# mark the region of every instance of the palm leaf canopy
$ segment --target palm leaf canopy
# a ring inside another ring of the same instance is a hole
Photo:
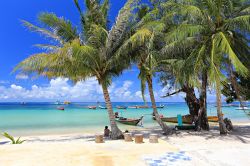
[[[166,13],[164,19],[170,21],[177,26],[166,34],[166,44],[163,51],[165,54],[175,52],[179,53],[183,51],[190,50],[190,55],[186,62],[186,63],[194,65],[194,69],[193,74],[204,70],[204,66],[209,73],[211,83],[215,81],[215,77],[223,78],[225,70],[224,64],[229,63],[234,66],[235,71],[244,76],[249,76],[249,69],[247,69],[246,64],[242,60],[249,55],[249,49],[247,37],[250,31],[250,21],[249,2],[245,0],[240,1],[236,0],[187,0],[171,0],[161,5],[167,11],[172,11],[172,14]],[[165,24],[169,24],[169,22],[165,22]],[[185,47],[182,46],[184,42]]]
[[[90,77],[96,77],[99,82],[107,85],[110,85],[112,77],[117,76],[126,68],[130,65],[125,58],[118,58],[114,56],[128,36],[129,30],[129,20],[133,20],[133,15],[137,1],[132,0],[128,0],[124,7],[120,11],[115,24],[112,27],[110,31],[107,27],[108,21],[107,15],[109,7],[109,1],[105,0],[102,2],[98,0],[85,0],[86,11],[82,12],[80,4],[75,0],[75,4],[80,14],[82,28],[77,28],[69,21],[50,13],[43,13],[39,15],[38,19],[43,23],[43,27],[36,26],[28,22],[24,21],[24,25],[33,31],[38,32],[53,39],[52,44],[41,44],[36,46],[44,48],[45,52],[36,54],[29,57],[20,63],[15,69],[22,72],[35,74],[45,76],[50,78],[55,77],[67,77],[74,81],[84,80]],[[79,33],[77,29],[83,29]]]

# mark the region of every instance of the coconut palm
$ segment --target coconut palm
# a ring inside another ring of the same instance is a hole
[[[33,55],[21,62],[15,69],[22,72],[36,74],[41,76],[45,76],[49,78],[58,77],[66,77],[75,82],[85,80],[92,77],[96,78],[102,88],[108,112],[111,129],[111,137],[114,139],[118,139],[123,137],[123,135],[116,123],[110,99],[108,88],[111,84],[112,78],[121,74],[122,70],[129,66],[125,58],[118,58],[114,56],[117,51],[126,39],[128,35],[130,26],[129,22],[133,16],[134,6],[136,6],[137,1],[129,0],[120,11],[118,15],[115,23],[109,31],[108,26],[108,20],[109,0],[105,0],[102,2],[98,0],[85,0],[86,12],[82,11],[81,6],[78,2],[78,0],[74,0],[76,6],[80,14],[81,22],[81,28],[74,27],[70,21],[66,20],[62,17],[58,17],[54,14],[48,13],[43,13],[39,15],[39,20],[45,27],[40,27],[33,25],[27,21],[23,21],[25,26],[26,26],[31,30],[42,34],[54,40],[52,44],[44,45],[36,45],[47,50],[45,52]]]
[[[248,1],[228,0],[223,1],[221,0],[191,0],[187,1],[181,0],[176,1],[174,0],[164,4],[163,6],[176,12],[171,15],[176,19],[172,19],[173,21],[178,22],[177,28],[168,33],[168,37],[167,44],[175,43],[175,48],[181,47],[180,43],[186,43],[193,44],[194,47],[187,62],[194,64],[194,73],[204,73],[208,76],[210,85],[216,88],[217,104],[217,112],[219,120],[220,132],[222,134],[226,134],[227,132],[223,119],[221,108],[221,82],[225,80],[225,74],[222,74],[226,71],[225,66],[226,64],[232,65],[234,70],[238,73],[244,76],[248,76],[248,70],[238,58],[248,55],[243,55],[243,51],[238,48],[244,48],[249,49],[246,38],[246,34],[249,34],[250,28],[249,21],[250,23],[250,7]]]
[[[133,34],[123,45],[118,53],[118,57],[124,56],[128,59],[132,59],[132,62],[137,63],[138,68],[140,72],[138,77],[141,81],[141,86],[142,98],[146,103],[144,92],[145,92],[146,84],[148,85],[148,88],[153,110],[153,114],[165,134],[169,134],[170,132],[169,128],[161,119],[159,114],[157,110],[154,92],[153,89],[153,78],[156,72],[157,67],[161,61],[158,51],[161,45],[159,39],[161,31],[165,28],[164,24],[156,20],[158,14],[158,10],[155,6],[150,12],[148,6],[142,5],[139,10],[137,19],[139,19],[139,22],[133,26]]]

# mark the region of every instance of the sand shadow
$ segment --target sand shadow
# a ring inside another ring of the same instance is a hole
[[[2,141],[1,143],[0,141],[0,145],[3,145],[9,143],[11,141]]]

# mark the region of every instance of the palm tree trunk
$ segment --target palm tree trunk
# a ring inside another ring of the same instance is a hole
[[[185,100],[187,104],[187,105],[189,108],[189,114],[194,118],[196,116],[198,116],[199,108],[200,108],[199,101],[196,97],[195,93],[194,88],[189,86],[190,85],[184,85],[183,88],[183,92],[187,93],[186,94]]]
[[[236,96],[240,103],[240,107],[244,108],[243,100],[240,94],[237,81],[236,82],[236,77],[233,71],[233,67],[230,63],[229,69],[230,73],[230,79],[232,86],[235,91]]]
[[[223,135],[227,134],[227,129],[223,119],[223,117],[221,109],[221,94],[220,79],[218,78],[216,78],[216,92],[217,108],[217,114],[219,122],[219,126],[220,134]]]
[[[207,115],[207,72],[203,72],[202,75],[202,84],[200,98],[200,108],[198,116],[198,127],[199,127],[204,130],[209,130],[209,125]]]
[[[122,132],[118,127],[116,123],[114,113],[112,108],[112,104],[111,103],[109,94],[107,86],[102,83],[102,87],[105,101],[108,112],[110,122],[111,130],[111,138],[114,139],[123,139],[123,137],[124,137]]]
[[[152,79],[151,76],[147,76],[147,81],[149,92],[152,105],[153,111],[153,115],[155,116],[156,120],[160,126],[163,130],[164,134],[168,134],[170,133],[170,129],[169,128],[161,119],[157,110],[156,105],[154,94],[153,89]]]

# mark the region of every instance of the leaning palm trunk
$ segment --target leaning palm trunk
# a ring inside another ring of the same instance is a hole
[[[217,108],[217,114],[219,122],[219,126],[220,134],[227,134],[227,129],[225,124],[223,120],[223,117],[221,109],[221,95],[220,82],[219,78],[216,78],[216,92]]]
[[[153,113],[156,119],[156,120],[162,129],[164,133],[164,134],[168,134],[170,133],[170,129],[169,128],[161,119],[157,110],[156,105],[154,94],[153,90],[152,79],[149,75],[147,78],[147,82],[150,96],[151,102],[152,103]]]
[[[207,74],[205,71],[202,75],[202,83],[200,99],[200,108],[198,116],[198,128],[200,128],[204,130],[209,130],[209,125],[207,115]]]
[[[121,130],[118,127],[116,123],[114,114],[111,103],[109,94],[108,89],[106,85],[102,84],[102,87],[105,101],[108,112],[110,122],[111,130],[111,138],[114,139],[121,139],[123,138],[123,134]]]
[[[233,72],[233,68],[231,64],[229,67],[230,75],[230,79],[232,86],[235,91],[236,96],[240,103],[240,108],[241,106],[244,110],[244,106],[242,98],[239,91],[238,84],[236,80],[236,77],[234,73]]]

